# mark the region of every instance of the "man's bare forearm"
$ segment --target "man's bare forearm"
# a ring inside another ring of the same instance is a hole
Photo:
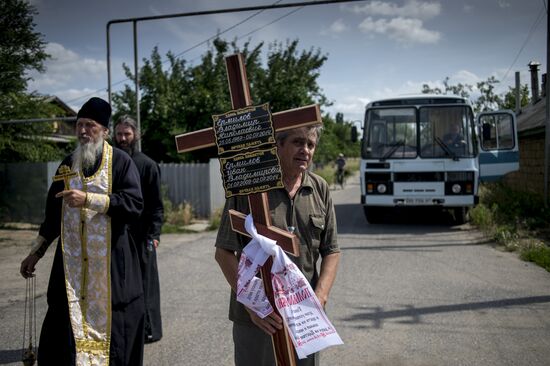
[[[236,292],[238,273],[238,262],[237,258],[233,252],[225,249],[220,248],[216,248],[215,255],[215,259],[223,273],[232,290]]]
[[[322,306],[324,306],[328,300],[329,294],[335,280],[338,268],[340,257],[340,253],[334,253],[326,256],[322,259],[320,271],[320,276],[316,286],[315,291],[316,295],[321,303]]]

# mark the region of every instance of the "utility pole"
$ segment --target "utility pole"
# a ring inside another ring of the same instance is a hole
[[[547,41],[546,70],[545,97],[546,118],[545,133],[545,144],[544,167],[544,203],[546,207],[548,207],[549,195],[549,176],[550,154],[550,99],[548,73],[550,62],[550,39],[549,35],[550,31],[550,19],[548,15],[548,8],[546,8],[547,14]]]

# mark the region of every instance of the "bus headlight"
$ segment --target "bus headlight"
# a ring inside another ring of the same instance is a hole
[[[387,190],[387,188],[385,184],[378,184],[377,187],[377,192],[381,194],[384,194]]]
[[[452,187],[452,192],[455,194],[459,194],[461,192],[462,188],[460,184],[453,184]]]

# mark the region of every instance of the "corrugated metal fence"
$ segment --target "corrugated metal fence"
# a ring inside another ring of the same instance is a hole
[[[43,219],[47,192],[60,162],[48,162],[46,163],[6,163],[0,164],[0,220],[36,223],[41,223]],[[168,198],[172,203],[174,207],[185,201],[192,205],[195,216],[201,218],[207,218],[217,209],[223,206],[225,200],[218,159],[212,159],[210,163],[200,164],[160,164],[162,183]]]
[[[165,164],[159,164],[161,172],[161,180],[164,187],[167,191],[167,196],[174,205],[187,202],[193,207],[193,211],[196,216],[205,218],[210,216],[213,211],[224,204],[223,195],[223,188],[219,168],[219,164],[217,159],[212,159],[210,163],[198,164],[177,164],[173,163]],[[222,198],[220,201],[220,191]]]

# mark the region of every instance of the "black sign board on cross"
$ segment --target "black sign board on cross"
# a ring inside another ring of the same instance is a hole
[[[267,192],[248,194],[249,207],[258,233],[274,240],[287,252],[295,256],[299,256],[299,244],[295,235],[272,225],[269,209]],[[233,110],[245,109],[252,106],[252,102],[242,54],[235,54],[226,58],[226,66]],[[318,105],[313,105],[271,114],[272,123],[275,132],[322,123]],[[217,145],[220,153],[219,137],[213,127],[176,136],[176,145],[178,153],[185,152]],[[275,356],[278,366],[295,366],[295,351],[285,327],[272,336]],[[262,151],[263,140],[253,139],[244,143],[258,146],[257,150],[248,150],[243,156],[232,157],[231,161],[233,164],[244,159],[267,161],[273,155],[273,151]],[[267,296],[274,310],[277,311],[274,301],[274,296],[271,284],[271,275],[272,259],[269,258],[261,269],[262,278]],[[232,230],[248,236],[244,226],[245,214],[230,209]],[[230,141],[225,141],[220,148],[232,150],[232,146]],[[227,183],[238,181],[238,178],[232,177],[236,180],[224,179],[227,196]],[[234,116],[242,116],[247,111],[232,111],[227,114],[236,112]],[[246,194],[246,192],[240,192],[237,194]]]
[[[268,103],[262,105],[248,107],[218,115],[213,116],[214,128],[226,198],[236,195],[245,195],[253,193],[264,192],[271,189],[284,187],[282,180],[282,174],[276,150],[274,130]]]

